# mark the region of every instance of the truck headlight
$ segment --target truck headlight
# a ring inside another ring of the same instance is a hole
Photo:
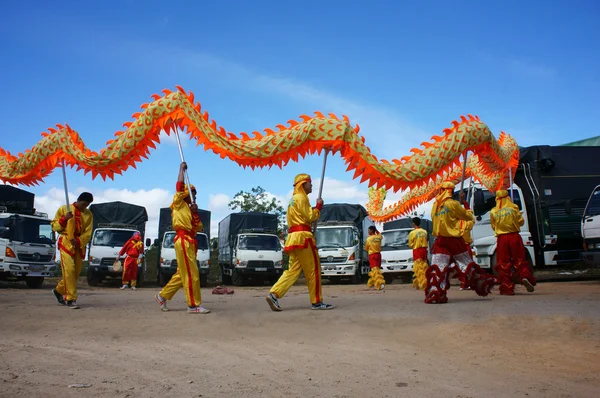
[[[414,262],[414,261],[413,257],[409,257],[407,261],[408,262]]]
[[[205,261],[199,261],[199,266],[202,267],[208,267],[209,265],[207,260],[203,260]]]
[[[236,267],[239,268],[244,268],[248,265],[248,261],[243,261],[237,260]]]
[[[274,263],[274,267],[277,268],[282,268],[282,261],[275,261]]]
[[[91,264],[98,265],[101,263],[101,259],[100,258],[92,257],[91,261],[90,262]]]

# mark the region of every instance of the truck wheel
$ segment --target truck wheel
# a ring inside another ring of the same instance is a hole
[[[225,285],[230,285],[232,284],[232,280],[231,276],[225,274],[224,272],[224,268],[222,266],[221,271],[221,276],[222,284]]]
[[[239,275],[234,269],[233,271],[231,279],[231,280],[234,286],[242,286],[244,281],[244,280],[243,276]]]
[[[394,277],[393,279],[393,275],[387,274],[383,274],[384,276],[385,281],[386,285],[388,285],[392,284]]]
[[[401,276],[401,280],[403,284],[412,284],[412,274],[402,274]]]
[[[494,252],[494,253],[490,258],[490,268],[489,273],[497,277],[498,275],[497,270],[496,272],[495,267],[497,260],[496,252]]]
[[[43,285],[44,277],[26,277],[26,281],[25,279],[26,285],[30,288],[35,289],[39,289]]]
[[[136,280],[136,287],[138,288],[142,285],[143,275],[143,271],[142,273],[139,269],[138,272]]]
[[[87,281],[89,286],[98,286],[100,282],[100,279],[92,273],[88,272],[87,277]]]
[[[357,269],[354,275],[351,276],[350,281],[351,284],[357,284],[361,282],[360,266],[359,268],[358,266]]]
[[[208,279],[208,274],[203,274],[205,275],[200,275],[200,286],[203,287],[207,287]]]

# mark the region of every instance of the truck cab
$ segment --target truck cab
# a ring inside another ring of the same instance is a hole
[[[283,257],[283,252],[279,237],[276,235],[275,231],[271,231],[258,228],[242,230],[234,240],[232,256],[230,267],[224,271],[230,276],[233,285],[241,285],[248,279],[267,279],[271,281],[277,280],[283,271],[282,263]]]
[[[56,269],[55,257],[56,251],[56,245],[55,234],[51,228],[50,221],[47,214],[36,212],[32,209],[31,214],[24,214],[12,212],[5,206],[0,206],[0,280],[15,281],[25,281],[29,288],[41,288],[45,277],[50,277]]]
[[[327,221],[318,224],[315,237],[321,265],[322,275],[323,278],[334,279],[346,277],[351,279],[352,283],[356,283],[360,280],[362,275],[368,274],[369,270],[368,261],[368,255],[361,245],[364,241],[359,233],[358,229],[352,222],[336,221]]]
[[[162,241],[162,246],[160,252],[159,279],[159,285],[163,287],[177,270],[177,262],[174,243],[176,232],[172,230],[165,232]],[[196,233],[196,239],[198,244],[197,257],[197,264],[200,274],[200,283],[202,287],[206,286],[208,281],[210,253],[208,239],[207,235],[204,233]]]
[[[115,223],[100,223],[93,233],[89,246],[89,263],[87,275],[88,286],[96,286],[107,278],[122,278],[122,271],[117,272],[113,271],[113,264],[119,257],[119,252],[127,241],[132,237],[135,232],[143,233],[137,229],[135,225],[131,225]],[[143,272],[144,254],[138,260],[137,284],[140,285],[143,278]]]
[[[413,273],[413,261],[412,250],[408,245],[408,236],[413,229],[411,218],[397,220],[388,222],[383,225],[381,253],[382,257],[382,262],[381,269],[387,284],[390,284],[393,279],[397,277],[401,278],[403,282],[411,282]],[[429,242],[428,249],[429,257],[434,237],[432,236],[431,225],[431,220],[421,218],[421,227],[428,232],[428,238]]]
[[[584,242],[584,252],[581,254],[585,264],[598,266],[600,263],[600,185],[594,188],[587,202],[582,219],[581,226],[581,232]]]

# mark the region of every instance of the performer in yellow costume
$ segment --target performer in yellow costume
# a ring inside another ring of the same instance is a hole
[[[408,240],[408,245],[413,251],[413,287],[419,290],[425,290],[426,286],[426,272],[429,265],[428,262],[428,234],[426,230],[420,227],[421,221],[420,217],[414,217],[412,220],[414,230],[409,233]]]
[[[288,235],[283,251],[289,255],[289,267],[282,275],[277,282],[271,289],[266,299],[269,305],[273,311],[282,311],[278,300],[284,296],[297,280],[301,272],[303,272],[308,288],[313,310],[329,310],[335,306],[323,303],[321,284],[321,267],[315,240],[312,231],[311,224],[318,220],[323,204],[323,200],[318,198],[316,208],[311,208],[308,196],[312,191],[312,183],[309,174],[300,174],[295,177],[293,195],[287,210]]]
[[[86,246],[91,238],[93,217],[88,207],[93,201],[93,195],[88,192],[83,192],[78,198],[76,202],[70,205],[68,210],[66,205],[59,208],[51,224],[53,230],[59,234],[58,247],[60,251],[60,261],[62,272],[62,278],[52,292],[59,303],[73,309],[78,309],[80,308],[76,301],[78,296],[76,283],[82,269],[82,262],[85,257],[86,250]]]
[[[369,236],[365,243],[365,249],[368,253],[368,257],[370,266],[369,279],[367,283],[368,287],[375,287],[376,290],[381,290],[385,288],[385,281],[381,269],[381,264],[382,260],[381,255],[381,248],[382,236],[373,225],[368,228]]]
[[[471,233],[474,225],[474,221],[470,221],[460,220],[459,226],[462,234],[463,239],[467,245],[469,256],[473,259],[473,254],[472,247],[473,239]],[[470,290],[470,288],[467,284],[465,279],[464,274],[460,274],[459,278],[460,282],[460,290]],[[467,214],[473,215],[472,211],[468,208],[468,204],[465,202],[464,204]]]
[[[495,266],[501,284],[499,289],[501,295],[514,295],[514,288],[513,275],[516,273],[521,284],[526,287],[528,292],[533,292],[536,281],[526,257],[526,252],[520,232],[520,227],[524,224],[524,220],[518,207],[511,200],[506,190],[499,190],[496,194],[496,206],[491,210],[490,217],[491,225],[497,238],[497,251],[496,249],[497,263]]]
[[[196,260],[197,256],[197,246],[196,233],[203,230],[203,226],[198,215],[198,209],[196,204],[192,202],[191,195],[185,183],[185,171],[187,167],[186,163],[182,162],[180,168],[175,194],[171,205],[172,213],[172,225],[176,232],[174,242],[177,264],[177,270],[168,283],[155,297],[162,311],[168,311],[167,300],[171,300],[180,288],[184,288],[188,308],[187,312],[193,314],[206,314],[211,311],[201,306],[201,300],[199,272]],[[191,193],[195,198],[196,192],[195,187],[191,186]]]
[[[448,303],[446,293],[449,287],[448,273],[455,267],[459,277],[464,276],[467,286],[472,287],[479,296],[488,296],[495,282],[495,277],[484,273],[478,265],[473,262],[459,226],[460,220],[473,221],[473,214],[464,209],[458,201],[451,199],[455,185],[450,182],[444,182],[441,186],[432,209],[433,233],[436,238],[432,251],[432,264],[426,271],[427,282],[425,303]],[[453,260],[455,265],[451,268],[450,264]]]

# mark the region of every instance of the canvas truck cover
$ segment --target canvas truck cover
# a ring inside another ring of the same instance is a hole
[[[172,210],[169,208],[160,208],[159,221],[158,238],[161,242],[165,232],[172,229]],[[202,223],[204,228],[204,232],[207,236],[207,237],[210,242],[210,234],[211,212],[207,210],[198,209],[198,214]]]
[[[324,205],[318,220],[319,224],[332,221],[343,222],[352,222],[357,228],[362,229],[363,220],[369,216],[365,208],[361,205],[357,204],[337,203]]]
[[[400,229],[413,229],[412,218],[404,218],[396,220],[387,222],[383,224],[383,231],[393,230]],[[425,229],[430,235],[432,232],[432,224],[431,220],[421,218],[421,228]]]
[[[110,223],[114,223],[134,225],[141,233],[143,238],[145,234],[145,224],[148,220],[147,210],[144,207],[118,201],[112,202],[95,204],[91,204],[89,208],[93,215],[93,230],[97,229],[99,224]]]
[[[34,215],[34,202],[35,196],[33,193],[8,185],[0,185],[0,206],[6,207],[8,212],[31,215]]]
[[[272,231],[276,233],[278,226],[278,219],[277,215],[273,214],[257,212],[241,212],[230,214],[219,223],[219,247],[220,251],[219,255],[221,255],[221,248],[227,248],[233,246],[233,238],[240,233],[241,230],[257,228],[261,228]]]

